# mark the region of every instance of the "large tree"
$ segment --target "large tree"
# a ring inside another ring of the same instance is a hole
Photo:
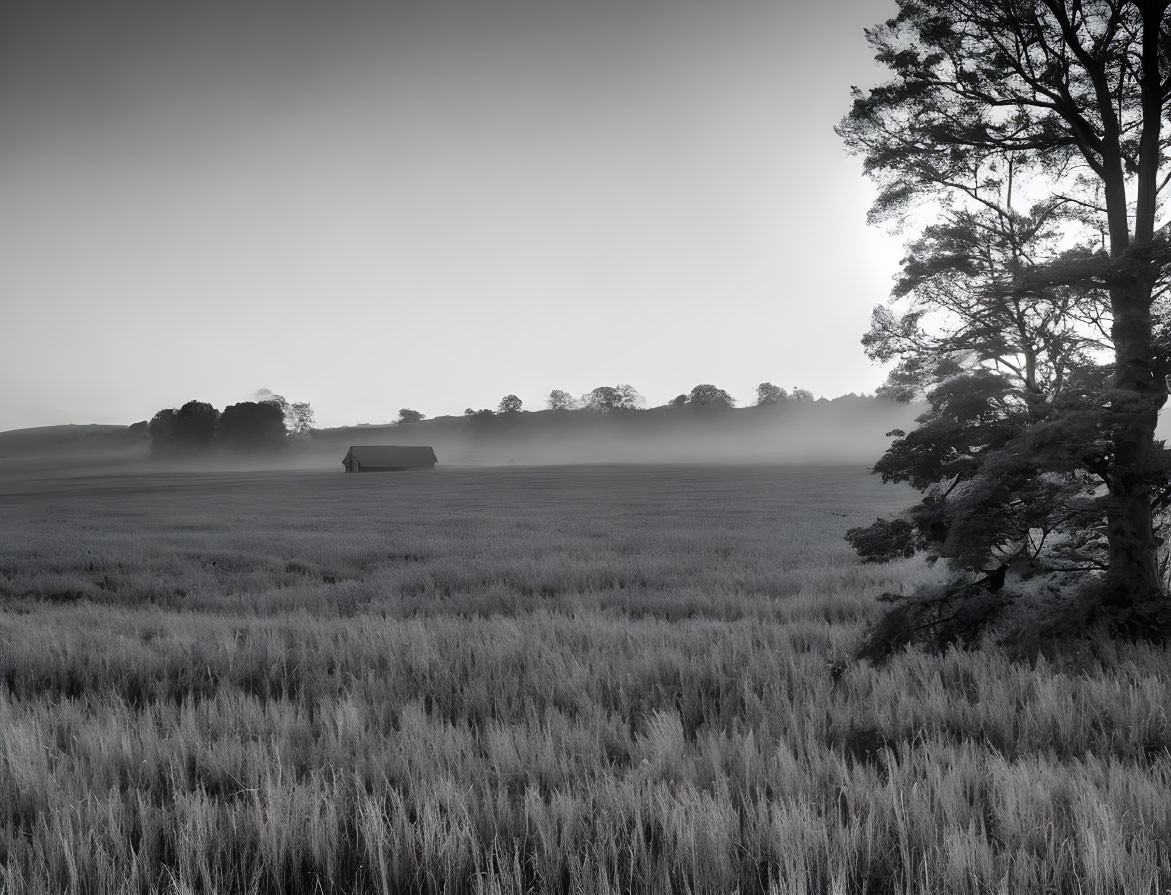
[[[893,79],[869,92],[855,91],[853,108],[838,130],[879,186],[871,219],[910,221],[934,209],[947,227],[979,233],[979,219],[1018,223],[1028,216],[1058,228],[1054,238],[1072,251],[1026,259],[1002,241],[996,271],[985,269],[989,281],[964,295],[968,322],[988,324],[985,331],[994,341],[1012,330],[984,312],[1003,308],[1008,296],[1029,297],[1047,314],[1068,298],[1084,312],[1098,288],[1104,301],[1105,341],[1112,355],[1108,383],[1078,385],[1082,430],[1062,429],[1054,439],[1098,446],[1077,459],[1106,489],[1101,505],[1106,552],[1101,601],[1132,627],[1148,626],[1165,611],[1154,519],[1165,474],[1153,433],[1166,396],[1166,357],[1153,311],[1168,257],[1165,235],[1158,226],[1162,191],[1169,178],[1163,120],[1171,93],[1167,0],[898,0],[899,14],[866,34]],[[1046,349],[1035,355],[1051,362],[1047,382],[1024,394],[1025,404],[1053,403],[1062,386],[1051,379],[1085,366]],[[1009,372],[983,382],[985,407],[1019,393]],[[990,352],[1020,361],[1029,333],[1012,345],[989,345]],[[932,408],[946,415],[959,398],[937,393]],[[1061,327],[1053,317],[1033,331],[1043,340]],[[1065,332],[1074,351],[1084,350],[1086,331]],[[1017,442],[1013,455],[1028,462],[1026,445]],[[1002,432],[1003,448],[1025,431]],[[900,321],[876,320],[880,346],[882,329]],[[965,423],[973,432],[982,426],[978,415]],[[1096,238],[1101,258],[1090,251]]]
[[[923,499],[900,517],[849,530],[847,537],[863,557],[876,561],[910,555],[917,549],[946,562],[957,575],[942,588],[926,588],[895,602],[865,651],[882,653],[911,638],[942,644],[972,637],[997,620],[1025,579],[1072,595],[1081,583],[1107,569],[1098,460],[1108,448],[1103,437],[1107,417],[1100,405],[1105,369],[1094,361],[1108,342],[1104,329],[1105,296],[1091,284],[1063,285],[1045,282],[1026,291],[1014,287],[1014,272],[1031,271],[1054,248],[1048,213],[1000,215],[952,213],[911,243],[890,304],[876,309],[863,342],[871,358],[897,362],[885,391],[897,398],[925,397],[929,406],[912,433],[894,432],[895,440],[874,468],[886,481],[907,482],[924,493]]]

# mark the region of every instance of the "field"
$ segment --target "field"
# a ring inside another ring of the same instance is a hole
[[[908,495],[848,466],[454,468],[360,477],[330,472],[8,475],[0,485],[0,893],[774,892],[779,893],[1165,893],[1171,886],[1171,657],[1165,649],[1104,647],[1029,664],[995,653],[899,656],[881,669],[846,661],[879,596],[932,573],[916,563],[861,566],[841,540],[845,529],[907,502]]]

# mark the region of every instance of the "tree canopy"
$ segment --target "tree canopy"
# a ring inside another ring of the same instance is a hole
[[[515,413],[520,411],[523,407],[523,400],[514,394],[509,394],[502,397],[497,408],[499,413]]]
[[[546,403],[549,410],[558,411],[573,410],[578,406],[576,401],[571,394],[566,391],[559,389],[552,389],[549,394]]]
[[[315,424],[315,414],[310,404],[306,402],[290,402],[282,395],[274,393],[269,389],[263,388],[258,390],[257,394],[259,401],[274,404],[279,407],[283,415],[285,428],[290,435],[305,435],[312,431]]]
[[[170,408],[158,411],[147,425],[152,454],[176,454],[204,450],[214,444],[220,413],[211,404],[192,399],[178,409]]]
[[[175,408],[167,408],[157,412],[148,423],[148,432],[152,454],[163,454],[174,450],[179,444],[175,435],[175,418],[178,412]]]
[[[282,444],[287,433],[283,413],[279,404],[271,401],[241,402],[226,407],[220,417],[217,432],[220,443],[227,447],[239,450],[251,451],[274,447]]]
[[[629,410],[636,409],[644,403],[643,397],[631,386],[627,384],[620,384],[616,386],[599,386],[581,397],[581,405],[586,409],[597,412],[606,412],[618,410]]]
[[[769,406],[778,404],[787,398],[788,394],[785,389],[770,382],[761,382],[756,388],[756,406]]]
[[[728,392],[711,384],[704,383],[695,386],[688,395],[687,404],[696,407],[713,408],[717,407],[730,408],[735,406],[736,401]]]
[[[184,404],[174,416],[174,438],[188,447],[196,449],[208,447],[214,441],[219,413],[210,403],[193,400]]]

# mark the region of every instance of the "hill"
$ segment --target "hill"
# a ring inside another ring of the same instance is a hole
[[[108,453],[147,446],[145,422],[128,426],[90,424],[82,425],[73,424],[28,428],[0,432],[0,457],[26,457],[46,453],[76,452],[85,453]]]

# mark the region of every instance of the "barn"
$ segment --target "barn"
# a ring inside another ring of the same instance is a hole
[[[359,445],[350,447],[343,460],[343,465],[347,473],[370,472],[401,470],[411,468],[433,468],[438,461],[432,446],[405,446]]]

